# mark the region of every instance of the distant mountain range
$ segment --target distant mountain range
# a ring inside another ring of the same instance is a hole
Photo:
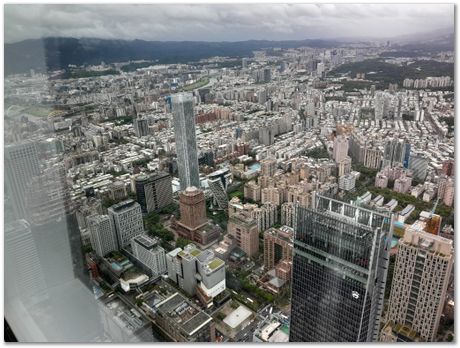
[[[4,52],[5,74],[24,73],[32,69],[43,72],[67,68],[69,64],[78,65],[120,62],[134,60],[155,60],[165,64],[190,62],[214,56],[245,57],[252,56],[252,51],[256,50],[279,47],[284,49],[303,47],[327,48],[345,46],[351,42],[363,42],[368,40],[356,39],[338,39],[332,40],[324,39],[288,40],[283,41],[255,40],[232,42],[176,41],[111,40],[92,38],[72,38],[50,37],[41,39],[32,39],[4,45]],[[425,52],[433,52],[443,50],[453,50],[455,37],[451,30],[445,29],[426,33],[406,35],[389,39],[401,51],[412,51],[416,55]]]
[[[332,40],[299,40],[279,41],[255,40],[232,42],[165,41],[121,40],[108,40],[88,38],[77,39],[70,38],[49,37],[51,38],[25,40],[17,43],[5,44],[5,74],[20,73],[28,72],[31,68],[37,71],[47,71],[67,68],[70,63],[75,65],[109,63],[136,60],[156,60],[160,63],[184,63],[214,56],[242,57],[251,55],[253,50],[276,47],[283,48],[295,48],[305,46],[321,48],[335,47],[344,43]]]

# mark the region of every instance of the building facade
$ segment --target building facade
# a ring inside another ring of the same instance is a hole
[[[132,251],[134,256],[151,271],[153,277],[157,277],[167,272],[165,251],[160,245],[160,240],[157,238],[152,238],[145,235],[140,235],[133,238],[131,242]]]
[[[196,139],[195,124],[193,105],[193,97],[191,93],[180,93],[171,96],[171,107],[173,115],[175,137],[178,169],[180,182],[180,189],[183,190],[191,186],[200,187],[198,160]]]
[[[132,238],[144,233],[144,229],[142,216],[142,212],[140,204],[131,199],[115,204],[108,208],[108,215],[112,218],[117,236],[119,248],[123,248],[131,243]]]
[[[290,342],[364,342],[377,341],[389,258],[389,245],[392,235],[393,217],[386,213],[380,213],[341,202],[315,194],[315,205],[313,209],[298,207],[297,227],[294,244],[290,336]]]
[[[99,257],[103,257],[110,252],[118,250],[118,245],[117,238],[113,221],[108,215],[94,215],[87,218],[87,222],[90,232],[90,236],[91,244],[94,250]]]
[[[391,288],[387,320],[406,326],[413,330],[425,341],[434,341],[439,325],[445,301],[447,289],[453,265],[453,248],[451,240],[435,235],[410,228],[405,231],[403,238],[399,241],[399,245]]]
[[[155,211],[157,212],[169,205],[173,202],[172,199],[173,194],[172,189],[171,179],[170,175],[164,172],[159,172],[151,175],[142,174],[136,177],[135,181],[136,195],[138,203],[141,205],[142,213],[145,214]]]

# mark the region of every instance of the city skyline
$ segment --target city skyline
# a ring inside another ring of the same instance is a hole
[[[455,342],[455,224],[455,54],[452,5],[375,5],[196,4],[180,5],[6,5],[6,43],[25,37],[60,36],[5,44],[4,112],[5,222],[5,342],[108,342],[112,343],[157,342],[272,343],[309,342]],[[168,42],[125,41],[143,36]],[[317,35],[323,40],[296,40]],[[266,37],[273,41],[248,40],[254,37]],[[113,39],[86,39],[94,35]],[[412,34],[421,28],[428,34]],[[365,32],[366,40],[355,37]]]

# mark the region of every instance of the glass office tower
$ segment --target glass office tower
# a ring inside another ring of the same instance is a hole
[[[195,187],[200,188],[198,160],[196,139],[195,126],[195,120],[193,108],[193,95],[190,93],[179,93],[171,96],[172,109],[174,125],[177,159],[180,183],[180,189],[184,190],[188,187],[194,186]]]
[[[362,342],[377,341],[389,260],[389,252],[392,234],[392,214],[384,212],[377,212],[341,202],[324,196],[314,195],[313,208],[297,207],[297,225],[294,248],[290,336],[290,342]]]

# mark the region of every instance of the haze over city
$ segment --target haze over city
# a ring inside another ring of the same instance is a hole
[[[389,38],[404,35],[424,33],[441,29],[453,28],[454,18],[453,4],[235,4],[219,5],[215,4],[133,5],[112,4],[46,5],[32,5],[6,4],[5,9],[5,41],[9,43],[33,38],[50,37],[100,38],[109,39],[176,41],[241,41],[254,39],[277,40],[297,40],[309,38],[345,39],[354,38]]]

